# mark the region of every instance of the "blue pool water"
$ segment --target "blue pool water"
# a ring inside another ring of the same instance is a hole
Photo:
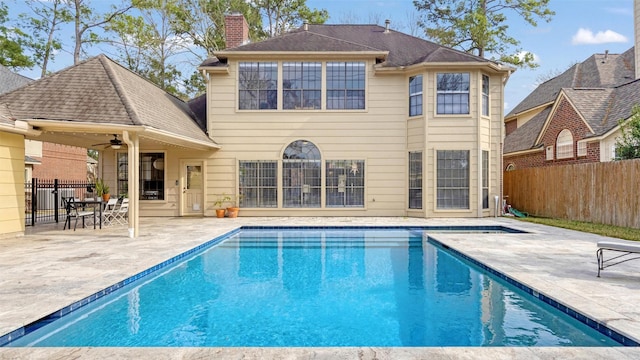
[[[242,230],[221,243],[161,273],[133,283],[15,341],[8,346],[115,346],[120,347],[289,346],[617,346],[621,345],[587,326],[456,257],[449,252],[423,239],[421,232],[402,230],[309,230]]]

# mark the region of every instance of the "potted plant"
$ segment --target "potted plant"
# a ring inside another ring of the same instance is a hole
[[[95,184],[97,196],[102,197],[105,202],[109,200],[110,196],[109,190],[110,191],[109,187],[104,181],[101,177],[96,180],[96,186]]]
[[[238,195],[233,198],[233,202],[231,198],[229,200],[232,204],[232,206],[227,207],[227,216],[233,218],[237,217],[239,212],[239,199],[240,201],[242,195]]]
[[[223,218],[225,215],[225,211],[224,204],[225,204],[231,201],[231,197],[225,194],[223,194],[218,197],[214,203],[214,207],[216,208],[216,216],[219,218]]]

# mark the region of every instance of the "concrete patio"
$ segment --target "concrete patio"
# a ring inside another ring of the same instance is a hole
[[[198,218],[141,218],[140,238],[130,240],[126,227],[114,227],[97,230],[90,228],[73,231],[62,231],[63,224],[29,227],[27,236],[0,240],[0,335],[5,334],[215,237],[243,225],[503,225],[527,231],[527,234],[439,234],[435,237],[441,242],[487,265],[592,318],[597,320],[635,340],[640,342],[640,261],[626,263],[603,271],[601,279],[596,277],[595,243],[604,237],[585,233],[520,222],[510,218],[468,219],[356,218],[253,218],[241,217],[236,219]],[[0,348],[0,359],[111,358],[197,359],[201,358],[248,359],[268,358],[287,359],[297,358],[344,359],[412,359],[417,358],[452,359],[479,358],[495,359],[508,358],[544,359],[561,358],[590,359],[640,359],[640,348],[443,348],[366,348]]]

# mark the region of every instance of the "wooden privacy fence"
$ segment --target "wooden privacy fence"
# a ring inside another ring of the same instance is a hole
[[[508,196],[507,202],[515,208],[535,216],[573,220],[636,228],[640,228],[640,159],[618,161],[521,169],[504,173],[504,195]]]

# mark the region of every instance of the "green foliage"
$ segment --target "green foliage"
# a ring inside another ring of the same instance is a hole
[[[26,33],[19,29],[6,26],[5,24],[8,19],[8,10],[4,2],[0,2],[0,64],[13,69],[16,70],[24,68],[31,68],[34,64],[31,58],[25,54],[25,50],[26,44],[30,41],[30,37]]]
[[[108,185],[106,184],[102,178],[98,178],[95,185],[96,187],[96,192],[97,196],[101,196],[105,194],[109,194],[110,189]]]
[[[217,208],[224,208],[226,207],[225,204],[231,204],[232,200],[231,196],[230,196],[226,194],[220,194],[214,203],[214,207]]]
[[[535,62],[532,54],[519,49],[520,42],[508,34],[507,15],[518,15],[531,26],[537,26],[536,18],[549,22],[555,13],[548,8],[549,0],[481,0],[477,1],[467,0],[414,0],[414,5],[420,13],[419,25],[428,37],[443,45],[459,49],[483,57],[490,54],[494,59],[520,67],[534,68],[538,66]]]
[[[324,9],[310,9],[306,4],[306,0],[258,0],[254,2],[268,22],[269,36],[276,36],[281,34],[290,29],[297,28],[305,21],[311,23],[320,24],[325,22],[329,17],[328,12]]]
[[[616,144],[616,159],[631,159],[640,158],[640,106],[636,105],[633,109],[630,118],[626,120],[622,119],[619,122],[622,134],[620,138],[617,139]]]

